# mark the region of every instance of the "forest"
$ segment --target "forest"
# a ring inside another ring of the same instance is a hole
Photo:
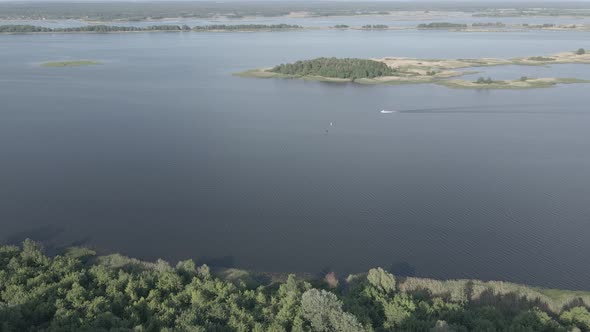
[[[198,31],[209,31],[213,30],[234,31],[238,30],[239,31],[262,30],[282,30],[297,29],[301,29],[302,27],[298,25],[278,24],[269,25],[259,24],[242,24],[238,25],[213,25],[197,26],[193,27],[193,30]]]
[[[456,28],[460,28],[462,29],[467,28],[466,24],[453,23],[443,22],[435,22],[426,24],[424,23],[417,26],[418,29],[443,29]]]
[[[557,331],[590,331],[590,314],[587,309],[588,293],[574,292],[557,300],[531,288],[509,283],[469,281],[442,281],[396,276],[380,268],[371,269],[366,273],[339,278],[332,272],[320,277],[304,279],[293,276],[275,277],[233,269],[216,271],[205,265],[198,266],[191,260],[180,261],[174,267],[161,259],[152,264],[116,254],[100,256],[88,248],[70,248],[55,256],[48,257],[40,244],[27,239],[21,246],[0,246],[0,331],[277,331]]]
[[[388,66],[384,63],[372,60],[353,58],[317,58],[317,59],[298,61],[294,63],[286,64],[280,64],[269,71],[287,75],[306,76],[316,76],[347,79],[370,78],[395,75],[396,70]]]
[[[60,28],[51,28],[29,25],[0,25],[0,33],[31,33],[46,32],[63,33],[86,32],[96,32],[100,33],[113,32],[128,32],[151,31],[242,31],[265,30],[280,30],[297,29],[302,28],[298,25],[276,24],[272,25],[252,24],[244,24],[240,25],[219,25],[197,26],[192,28],[186,25],[156,25],[144,27],[124,26],[93,25],[78,27]]]

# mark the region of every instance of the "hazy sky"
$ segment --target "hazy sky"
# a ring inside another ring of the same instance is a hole
[[[180,2],[217,2],[221,3],[242,2],[393,2],[438,3],[469,3],[512,4],[522,4],[529,3],[533,4],[546,3],[564,4],[565,3],[590,3],[590,0],[0,0],[0,3],[5,2],[13,2],[17,3],[30,2],[92,2],[96,3],[105,2]]]
[[[474,3],[478,2],[487,3],[492,3],[496,2],[501,3],[538,3],[545,2],[549,3],[572,2],[590,2],[590,0],[567,0],[563,1],[559,0],[0,0],[0,2],[141,2],[145,1],[152,2],[180,1],[191,2],[365,2],[434,2],[469,2]]]

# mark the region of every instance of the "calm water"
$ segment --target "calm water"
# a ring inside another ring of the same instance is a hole
[[[540,90],[512,91],[455,90],[433,85],[389,86],[361,86],[287,80],[268,80],[234,77],[233,72],[316,56],[507,57],[547,54],[584,47],[589,48],[590,33],[547,32],[482,34],[404,31],[310,31],[274,33],[165,33],[44,35],[0,35],[0,226],[4,243],[30,236],[53,246],[84,244],[147,259],[195,259],[213,264],[269,271],[319,271],[328,266],[341,274],[382,266],[430,277],[500,279],[553,287],[590,289],[590,264],[585,263],[590,249],[590,117],[588,85],[572,85]],[[44,68],[36,65],[44,60],[99,59],[104,65],[78,68]],[[550,75],[551,70],[515,67],[498,69],[497,76]],[[558,73],[590,78],[590,66],[570,65],[553,68]],[[378,112],[383,108],[401,111],[387,116]]]

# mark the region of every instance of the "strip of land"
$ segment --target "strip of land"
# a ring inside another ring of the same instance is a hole
[[[86,66],[97,65],[101,64],[100,62],[91,60],[70,60],[68,61],[55,61],[45,62],[40,65],[43,67],[73,67]]]
[[[419,59],[400,57],[389,57],[366,60],[358,59],[321,58],[317,59],[300,61],[292,64],[284,64],[270,68],[248,70],[235,75],[246,77],[267,78],[287,78],[341,83],[378,84],[416,84],[433,83],[453,88],[476,89],[523,89],[552,87],[558,84],[589,83],[588,80],[573,78],[532,78],[522,77],[511,80],[496,81],[489,78],[472,81],[457,78],[475,72],[458,69],[465,69],[481,67],[514,65],[543,66],[554,64],[590,64],[590,54],[583,49],[571,52],[564,52],[548,56],[541,56],[523,57],[508,59],[489,58],[467,59]]]
[[[552,24],[548,23],[542,24],[505,24],[497,22],[463,24],[444,22],[437,22],[426,24],[420,24],[416,26],[395,26],[380,24],[352,26],[344,24],[339,24],[332,26],[306,26],[287,24],[219,24],[190,26],[186,25],[166,24],[149,25],[145,27],[96,24],[74,27],[64,27],[52,28],[27,24],[22,24],[18,21],[14,21],[13,24],[0,25],[0,34],[63,33],[115,33],[150,32],[266,32],[271,31],[276,32],[298,30],[345,30],[378,31],[423,30],[444,30],[450,32],[519,32],[531,30],[570,31],[586,32],[590,31],[590,24]]]

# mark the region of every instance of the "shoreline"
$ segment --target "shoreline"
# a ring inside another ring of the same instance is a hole
[[[471,284],[474,290],[484,291],[493,288],[500,293],[517,293],[524,297],[531,299],[537,299],[547,305],[548,309],[555,313],[559,313],[572,300],[583,299],[586,303],[590,303],[590,290],[581,290],[546,287],[517,282],[491,279],[486,280],[471,278],[453,278],[441,279],[422,276],[413,276],[397,275],[393,272],[394,276],[399,277],[398,287],[401,291],[410,293],[420,290],[428,290],[432,296],[447,296],[453,301],[459,301],[464,298],[467,285]],[[269,285],[286,282],[292,274],[297,280],[315,283],[324,283],[325,274],[333,274],[340,282],[347,283],[356,278],[367,276],[367,271],[355,272],[338,276],[332,271],[311,272],[297,271],[265,271],[252,268],[226,267],[213,265],[209,266],[205,263],[187,259],[198,265],[207,267],[213,276],[225,281],[236,283],[242,282],[249,283],[258,283],[262,280],[267,280],[262,284]],[[86,264],[98,264],[117,269],[126,267],[130,268],[157,269],[163,265],[173,266],[170,261],[159,259],[152,261],[144,260],[117,253],[100,252],[94,248],[73,246],[65,248],[51,257],[57,257],[61,255],[68,257],[87,257]],[[448,293],[448,289],[454,289],[453,293]],[[188,260],[182,260],[177,263],[185,262]]]
[[[161,259],[146,261],[115,253],[102,255],[87,247],[65,247],[52,255],[46,254],[41,243],[26,239],[19,245],[0,245],[0,277],[3,282],[0,300],[0,317],[4,330],[14,331],[37,330],[60,330],[109,331],[113,330],[162,331],[339,331],[358,332],[381,331],[450,331],[449,326],[461,331],[497,330],[489,327],[504,326],[501,331],[586,331],[589,326],[587,305],[590,301],[590,291],[540,287],[511,282],[470,279],[438,279],[419,277],[377,267],[350,274],[327,269],[319,273],[260,272],[230,267],[212,267],[189,258],[175,263]]]

